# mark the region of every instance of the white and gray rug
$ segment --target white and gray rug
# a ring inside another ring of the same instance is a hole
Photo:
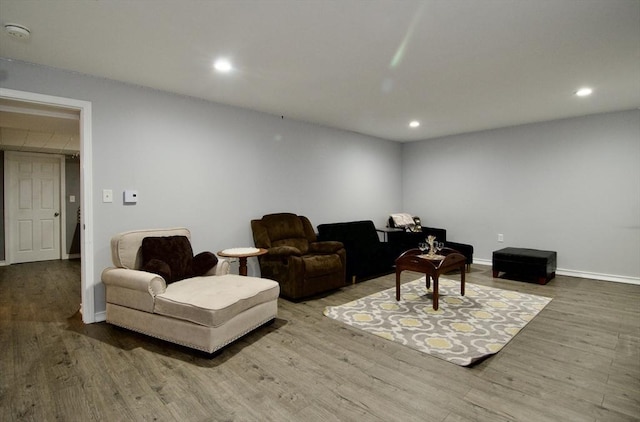
[[[427,291],[424,277],[401,285],[401,301],[395,301],[395,287],[385,290],[339,306],[326,307],[323,313],[328,317],[373,334],[462,366],[469,366],[499,351],[550,302],[551,298],[466,283],[466,296],[460,296],[460,282],[444,278],[439,279],[439,309],[434,312],[431,299],[432,290]]]

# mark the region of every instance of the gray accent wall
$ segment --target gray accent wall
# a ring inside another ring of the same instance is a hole
[[[289,119],[283,109],[284,118],[89,76],[19,62],[0,59],[0,87],[92,102],[94,259],[95,275],[89,285],[95,284],[95,313],[105,310],[104,290],[99,280],[101,271],[111,264],[109,240],[117,232],[134,229],[185,226],[191,229],[194,252],[254,245],[249,221],[271,212],[291,212],[308,216],[315,226],[322,223],[360,219],[370,219],[383,226],[387,215],[401,207],[401,144]],[[139,200],[136,205],[123,205],[124,189],[137,189]],[[113,189],[114,203],[102,203],[102,189]],[[249,275],[260,273],[254,258],[249,264]],[[212,84],[202,89],[217,89],[212,75]]]
[[[492,251],[508,246],[554,250],[558,252],[558,268],[576,273],[622,276],[638,278],[640,274],[640,110],[631,110],[492,130],[405,144],[403,151],[403,209],[422,217],[422,224],[447,228],[447,239],[475,245],[474,258],[491,262]],[[497,242],[499,232],[504,235],[504,243]]]

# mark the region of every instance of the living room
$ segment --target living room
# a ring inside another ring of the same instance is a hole
[[[91,157],[82,157],[91,167],[91,184],[92,224],[92,265],[86,282],[94,297],[94,321],[103,320],[105,299],[100,273],[111,264],[109,240],[115,233],[140,228],[186,226],[192,230],[194,250],[216,251],[231,247],[254,245],[248,221],[271,212],[292,212],[308,216],[313,224],[368,219],[383,227],[392,212],[408,212],[421,217],[424,225],[447,228],[450,240],[473,244],[478,265],[490,264],[492,251],[508,245],[554,250],[558,252],[558,274],[640,285],[640,110],[635,107],[611,111],[443,136],[411,142],[399,142],[289,118],[286,110],[271,114],[33,63],[4,57],[0,61],[0,88],[91,102]],[[120,197],[125,189],[137,189],[140,199],[136,205],[124,205]],[[116,199],[112,203],[102,202],[102,189],[111,189]],[[256,261],[249,261],[252,275],[260,272]],[[572,98],[573,84],[562,94]],[[497,234],[504,234],[504,242],[498,242]]]

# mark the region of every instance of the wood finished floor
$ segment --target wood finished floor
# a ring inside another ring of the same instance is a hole
[[[281,299],[278,319],[211,356],[102,323],[84,325],[78,312],[80,297],[80,266],[78,261],[58,261],[0,267],[0,421],[456,421],[640,421],[640,286],[558,276],[546,286],[502,279],[492,279],[490,268],[474,264],[468,282],[554,297],[551,303],[498,354],[471,368],[464,368],[356,330],[322,316],[323,307],[343,303],[395,285],[393,274],[356,284],[326,296],[295,304]],[[415,279],[419,274],[404,272],[403,281]]]

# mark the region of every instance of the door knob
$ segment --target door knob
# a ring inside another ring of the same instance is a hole
[[[54,217],[58,217],[60,214],[57,212],[55,212]]]

